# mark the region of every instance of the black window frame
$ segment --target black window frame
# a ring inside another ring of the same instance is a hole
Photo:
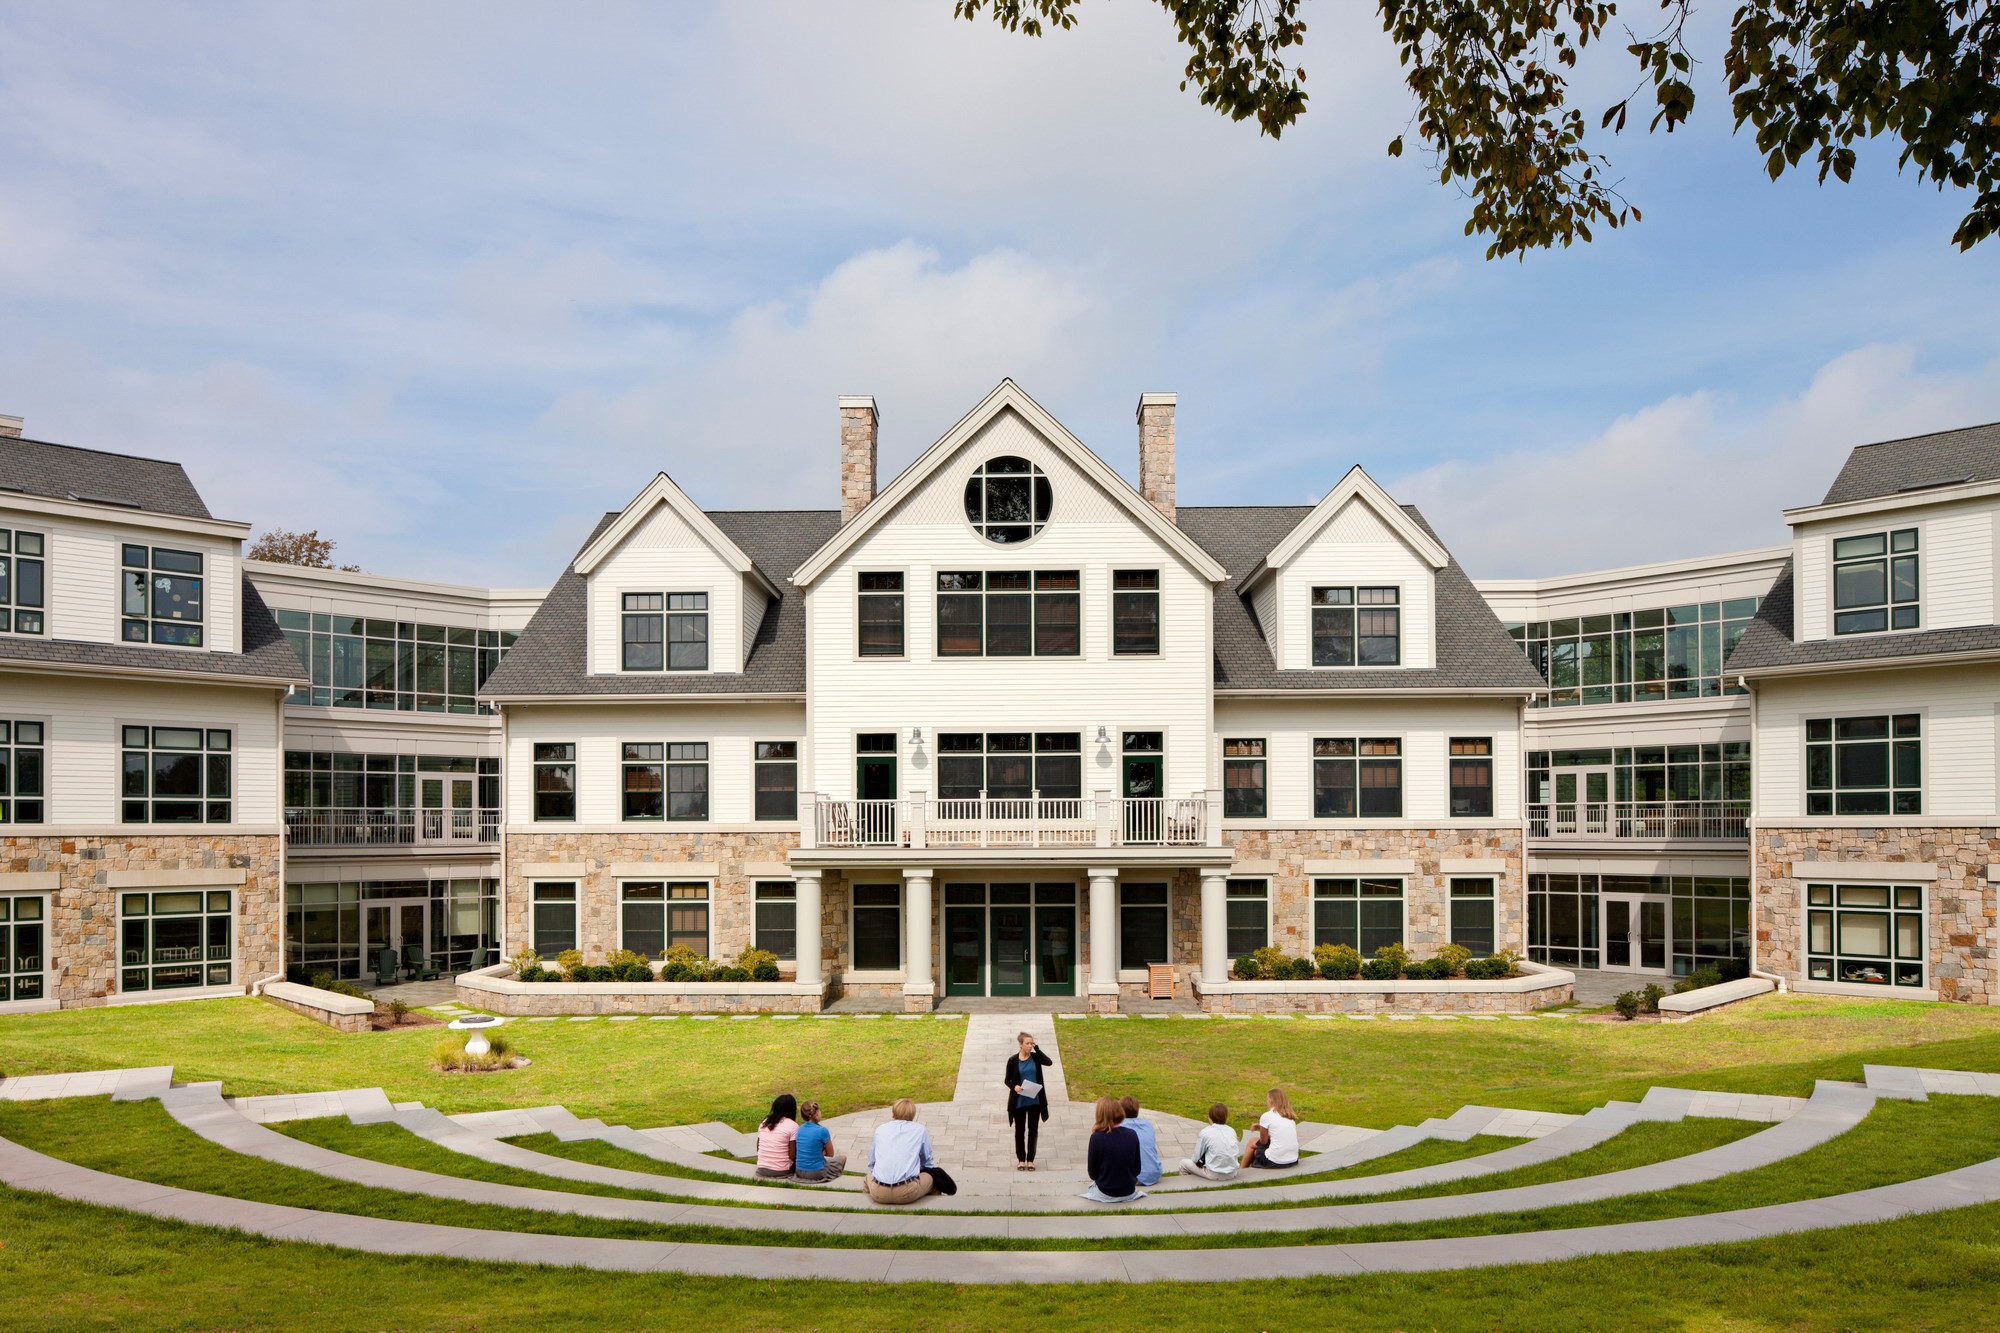
[[[1448,799],[1451,818],[1492,818],[1494,811],[1494,788],[1493,737],[1451,737],[1448,742]]]
[[[235,775],[233,729],[164,724],[120,724],[120,824],[158,826],[230,824],[233,820]],[[162,795],[160,789],[164,777],[177,788]],[[181,734],[191,734],[197,739],[191,744],[177,738]],[[177,789],[191,784],[191,790]]]
[[[665,782],[666,806],[666,822],[705,822],[711,818],[710,747],[707,742],[672,742],[667,745]]]
[[[658,880],[620,880],[617,884],[617,938],[619,947],[649,958],[662,956],[669,946],[667,884]]]
[[[135,994],[233,985],[234,978],[237,895],[232,889],[197,888],[121,891],[118,895],[119,992]],[[182,952],[192,951],[199,956],[161,960],[160,926],[197,921],[194,943],[179,946]]]
[[[1082,732],[940,732],[937,736],[937,794],[939,800],[1014,799],[1080,800],[1084,793],[1083,742]],[[979,780],[976,786],[969,779],[975,765]],[[1010,770],[1019,764],[1022,774],[1016,778]],[[1073,765],[1074,783],[1066,780]]]
[[[753,819],[762,822],[781,822],[796,821],[798,817],[799,742],[792,740],[753,742]]]
[[[578,746],[576,742],[533,742],[531,746],[531,822],[574,822],[577,817],[577,760]],[[567,787],[556,784],[566,779]]]
[[[1111,630],[1112,652],[1113,656],[1158,656],[1161,651],[1161,578],[1158,569],[1133,570],[1113,570],[1111,606],[1112,622]]]
[[[531,946],[538,957],[552,960],[561,952],[579,947],[580,908],[578,886],[575,881],[538,881],[531,882],[528,926]],[[549,931],[543,924],[545,911],[558,915],[556,909],[567,908],[567,929],[566,936],[558,929]]]
[[[1829,584],[1833,635],[1838,636],[1910,631],[1922,628],[1920,529],[1911,527],[1833,537],[1829,549]],[[1843,577],[1866,579],[1871,573],[1880,582],[1877,590],[1843,588]],[[1866,544],[1871,542],[1880,544],[1871,550]]]
[[[621,671],[659,673],[665,666],[665,594],[657,592],[628,593],[621,594]]]
[[[1491,876],[1455,876],[1450,878],[1448,888],[1448,934],[1450,943],[1470,949],[1475,956],[1490,956],[1497,950],[1497,880]]]
[[[1313,668],[1380,668],[1401,666],[1401,585],[1348,585],[1314,585],[1311,590],[1310,649]],[[1386,640],[1392,648],[1388,656],[1382,656],[1380,645]],[[1372,654],[1367,646],[1374,643]]]
[[[1390,876],[1314,876],[1312,886],[1314,946],[1343,944],[1370,958],[1384,945],[1404,943],[1407,937],[1408,885],[1403,878]],[[1383,907],[1393,905],[1393,925],[1385,921]]]
[[[1320,737],[1313,740],[1313,817],[1319,819],[1402,818],[1405,771],[1401,739],[1389,737]],[[1387,804],[1380,793],[1393,792],[1393,809],[1385,808]],[[1351,794],[1343,810],[1337,793],[1344,791]],[[1381,780],[1393,773],[1394,783]],[[1379,793],[1371,800],[1369,792]]]
[[[665,659],[667,672],[710,670],[710,602],[708,592],[666,593]]]
[[[857,574],[857,610],[856,614],[857,656],[875,658],[904,658],[907,652],[906,577],[902,571],[863,571]]]
[[[47,569],[47,533],[38,530],[18,528],[0,528],[0,633],[40,637],[46,635]]]
[[[120,641],[165,646],[197,648],[205,646],[206,564],[204,552],[126,542],[121,544],[119,583]],[[190,615],[172,611],[171,602],[191,597]],[[170,604],[163,614],[162,597]]]
[[[1224,818],[1266,818],[1268,811],[1268,741],[1261,737],[1225,737],[1222,742],[1223,814]]]
[[[850,966],[857,972],[883,973],[903,970],[903,900],[901,884],[857,883],[850,887]],[[865,962],[862,955],[864,937],[871,947],[879,947],[885,938],[891,943],[894,961],[886,961],[883,955],[873,955]],[[863,914],[880,914],[890,917],[892,924],[885,936],[880,922],[871,915],[866,923],[868,928],[864,936]]]
[[[620,742],[620,819],[626,822],[663,822],[666,817],[665,760],[666,746],[661,742]]]
[[[996,545],[1018,545],[1033,539],[1044,529],[1052,514],[1053,501],[1052,486],[1046,474],[1030,460],[1017,455],[998,455],[985,459],[968,477],[963,496],[965,519],[982,538]],[[1027,508],[1018,515],[1003,513],[998,520],[993,517],[993,499],[998,492],[1014,490],[1019,485]]]
[[[941,570],[935,575],[936,655],[940,658],[1076,658],[1082,655],[1082,582],[1080,569]]]
[[[1921,712],[1815,717],[1806,721],[1805,774],[1807,816],[1873,815],[1919,815],[1923,813],[1923,732]],[[1880,782],[1866,781],[1879,763]]]
[[[1270,881],[1263,877],[1231,877],[1225,883],[1225,945],[1228,956],[1233,959],[1245,956],[1270,945],[1271,925]],[[1254,903],[1257,910],[1254,926],[1238,919],[1249,915],[1236,910],[1239,904],[1248,905]],[[1255,929],[1254,941],[1245,933]]]
[[[46,823],[47,751],[47,723],[38,719],[0,719],[0,826],[39,824]]]
[[[1138,971],[1155,964],[1166,964],[1172,961],[1171,891],[1168,882],[1120,884],[1118,890],[1119,971]],[[1156,935],[1158,940],[1157,959],[1150,956],[1153,950],[1134,947],[1148,943],[1143,937]]]
[[[782,961],[797,961],[797,884],[791,880],[757,880],[752,885],[753,918],[752,923],[753,947],[773,954]]]
[[[1927,943],[1929,895],[1921,882],[1813,882],[1806,884],[1804,947],[1808,980],[1917,990],[1924,987],[1928,977]],[[1850,918],[1858,924],[1871,919],[1879,922],[1888,947],[1878,953],[1846,948]],[[1901,926],[1910,925],[1914,938],[1907,941]]]

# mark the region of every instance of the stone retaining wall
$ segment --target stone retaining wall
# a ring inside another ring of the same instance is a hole
[[[459,1002],[468,1007],[511,1016],[712,1013],[816,1013],[825,1006],[825,988],[800,987],[796,982],[646,983],[594,982],[521,982],[505,966],[461,974],[455,982]]]
[[[1530,1013],[1573,1001],[1573,973],[1524,962],[1524,976],[1503,981],[1293,982],[1229,982],[1215,987],[1196,981],[1196,990],[1205,1012],[1242,1013],[1439,1013],[1480,1014]]]
[[[274,1003],[345,1033],[360,1033],[369,1031],[375,1006],[373,1002],[293,983],[277,982],[266,987],[263,996]]]

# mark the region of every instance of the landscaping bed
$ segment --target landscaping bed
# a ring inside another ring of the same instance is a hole
[[[1195,991],[1205,1011],[1244,1013],[1527,1013],[1572,1002],[1574,974],[1521,960],[1510,952],[1479,958],[1460,946],[1448,945],[1432,959],[1413,961],[1400,945],[1386,945],[1367,960],[1350,947],[1321,945],[1312,958],[1291,958],[1269,947],[1234,960],[1229,980],[1219,983],[1194,978]]]
[[[505,964],[459,975],[456,982],[462,1004],[512,1016],[705,1013],[817,1013],[824,1007],[828,988],[825,983],[807,985],[783,978],[776,955],[748,949],[732,964],[706,958],[685,947],[676,947],[654,960],[624,949],[614,952],[599,964],[588,964],[576,950],[565,951],[549,966],[527,949]]]

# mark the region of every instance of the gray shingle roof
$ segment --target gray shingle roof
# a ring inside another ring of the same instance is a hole
[[[1831,504],[1889,496],[1911,489],[1958,482],[2000,480],[2000,422],[1866,445],[1854,448],[1821,503]]]
[[[257,590],[246,575],[241,581],[243,651],[239,653],[188,650],[121,643],[99,643],[9,635],[0,636],[0,661],[40,665],[93,667],[164,672],[193,677],[235,675],[284,680],[304,684],[308,680],[303,667]]]
[[[834,535],[841,523],[838,510],[810,511],[720,511],[707,514],[783,593],[768,606],[742,673],[663,673],[631,676],[589,673],[587,661],[585,580],[570,565],[552,587],[521,636],[481,689],[483,697],[751,694],[801,694],[805,688],[805,629],[802,597],[787,576]],[[601,520],[578,549],[585,549],[618,515],[612,512]]]
[[[1266,639],[1239,588],[1272,549],[1312,511],[1310,506],[1180,508],[1177,524],[1231,572],[1214,596],[1215,686],[1218,691],[1245,690],[1543,689],[1547,686],[1453,558],[1437,575],[1437,666],[1425,669],[1278,670]],[[1437,535],[1417,509],[1402,507],[1433,539]]]
[[[1794,570],[1788,560],[1726,664],[1725,671],[1754,675],[1767,670],[1878,661],[1890,667],[1898,660],[1940,654],[2000,651],[2000,626],[1991,625],[1891,634],[1862,635],[1802,643],[1794,643]]]
[[[212,517],[182,466],[177,463],[18,438],[0,438],[0,498],[9,490],[47,498],[117,504],[165,514],[206,519]]]

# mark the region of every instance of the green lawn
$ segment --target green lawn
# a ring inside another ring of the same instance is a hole
[[[1058,1034],[1072,1098],[1131,1093],[1146,1105],[1199,1118],[1214,1100],[1227,1102],[1238,1125],[1262,1110],[1266,1089],[1283,1086],[1304,1118],[1373,1127],[1444,1117],[1468,1103],[1580,1114],[1610,1099],[1637,1100],[1653,1084],[1805,1096],[1816,1078],[1859,1080],[1863,1063],[1922,1065],[1984,1072],[2000,1070],[2000,1008],[1774,995],[1736,1005],[1685,1024],[1610,1024],[1563,1019],[1494,1023],[1319,1020],[1172,1022],[1069,1021],[1059,1024]]]
[[[172,1064],[179,1082],[221,1079],[227,1096],[382,1087],[393,1101],[417,1100],[451,1113],[559,1103],[581,1116],[644,1127],[718,1119],[747,1130],[761,1117],[778,1091],[819,1098],[827,1116],[888,1104],[899,1096],[950,1099],[964,1037],[965,1021],[830,1018],[608,1022],[510,1022],[505,1032],[531,1066],[495,1075],[445,1075],[429,1069],[430,1050],[445,1030],[431,1026],[368,1034],[344,1035],[261,999],[236,999],[0,1017],[0,1074],[13,1075]]]

